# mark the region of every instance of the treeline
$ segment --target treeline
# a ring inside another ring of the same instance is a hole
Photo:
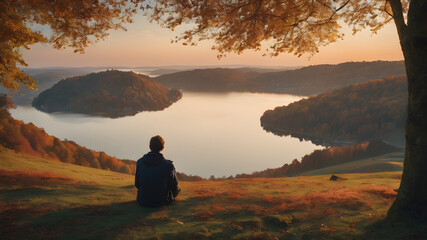
[[[185,181],[198,181],[207,180],[199,176],[195,175],[188,175],[184,173],[177,172],[176,174],[178,179],[178,180]]]
[[[72,141],[62,141],[55,137],[48,135],[44,130],[37,127],[33,123],[26,124],[22,121],[15,120],[11,117],[9,112],[5,108],[0,108],[0,144],[5,147],[20,152],[26,153],[30,155],[63,162],[89,167],[102,169],[129,174],[134,174],[136,169],[135,161],[124,161],[110,156],[103,152],[98,152],[91,150],[79,145]]]
[[[351,146],[338,146],[332,147],[322,150],[316,150],[312,153],[303,157],[300,162],[296,159],[294,159],[291,164],[286,164],[279,168],[270,169],[250,174],[237,174],[236,178],[268,177],[275,177],[296,176],[304,172],[317,169],[352,161],[376,156],[400,150],[393,146],[377,140],[377,141],[366,142]]]
[[[366,83],[354,84],[332,92],[318,95],[292,103],[287,106],[278,107],[273,110],[267,110],[261,118],[261,124],[264,129],[279,135],[303,136],[309,139],[323,138],[342,139],[361,141],[377,138],[398,129],[403,129],[406,117],[407,93],[407,83],[406,76],[401,75],[382,79],[370,81]]]
[[[113,117],[119,117],[133,115],[141,111],[153,111],[162,110],[182,98],[182,93],[175,89],[170,89],[157,82],[153,81],[147,76],[145,76],[131,72],[125,72],[114,70],[102,72],[89,74],[84,76],[68,78],[60,81],[48,89],[42,92],[33,100],[32,105],[39,110],[46,112],[71,112],[98,115]]]

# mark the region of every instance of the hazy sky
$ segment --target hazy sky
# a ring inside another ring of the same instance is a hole
[[[299,58],[291,54],[284,53],[276,57],[262,57],[260,52],[248,51],[241,55],[233,54],[228,54],[226,58],[220,60],[216,58],[217,52],[211,50],[212,42],[206,41],[200,43],[196,46],[184,46],[178,43],[169,43],[179,33],[179,29],[173,32],[168,29],[164,29],[154,23],[150,23],[142,16],[137,16],[134,23],[127,25],[128,31],[112,31],[110,35],[105,41],[101,41],[87,48],[85,54],[75,54],[71,49],[61,50],[54,50],[51,46],[33,45],[30,51],[24,51],[24,57],[30,67],[63,66],[77,67],[82,66],[128,66],[175,65],[219,65],[236,64],[282,66],[297,66],[330,63],[334,64],[349,61],[399,60],[403,59],[396,31],[394,24],[389,24],[376,35],[372,35],[368,29],[353,36],[350,30],[345,30],[345,39],[321,48],[320,52],[310,59],[306,55]]]

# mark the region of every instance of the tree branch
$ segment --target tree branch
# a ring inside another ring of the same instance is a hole
[[[326,24],[330,22],[331,22],[331,21],[336,14],[347,5],[350,1],[351,0],[347,0],[346,2],[336,9],[334,9],[330,6],[322,2],[316,1],[318,2],[325,7],[329,8],[330,11],[332,11],[332,13],[330,17],[326,20],[322,22],[319,21],[319,24]]]
[[[350,1],[351,0],[347,0],[345,3],[335,10],[335,13],[339,11],[347,5]]]
[[[4,67],[8,72],[9,70],[6,65],[6,64],[1,56],[0,57],[0,62]]]
[[[405,23],[404,19],[403,14],[402,4],[400,0],[387,0],[390,4],[392,10],[393,16],[394,21],[398,32],[399,38],[402,39],[406,30],[407,26]]]
[[[384,5],[384,7],[383,11],[389,15],[389,16],[393,18],[393,14],[388,11],[387,8],[387,2],[389,1],[386,1]]]

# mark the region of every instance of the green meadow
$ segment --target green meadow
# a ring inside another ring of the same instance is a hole
[[[90,168],[34,157],[1,147],[0,158],[0,218],[2,239],[407,239],[418,238],[412,232],[420,232],[419,227],[407,228],[398,228],[380,225],[395,197],[400,181],[401,172],[362,173],[356,174],[340,174],[341,180],[329,181],[330,175],[324,175],[278,178],[256,178],[214,181],[180,182],[182,190],[175,204],[157,209],[140,208],[135,202],[136,192],[133,176],[109,171]],[[395,162],[392,155],[386,156]]]

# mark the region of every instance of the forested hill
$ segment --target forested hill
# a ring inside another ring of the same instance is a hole
[[[306,95],[312,95],[331,91],[345,86],[349,84],[365,82],[370,80],[404,74],[406,73],[403,61],[377,61],[373,62],[350,62],[333,65],[316,65],[288,71],[262,74],[250,81],[253,88],[261,92],[286,93]]]
[[[377,61],[373,62],[351,62],[334,65],[316,65],[293,70],[269,72],[261,72],[249,69],[227,69],[223,68],[211,69],[201,69],[190,71],[186,71],[163,75],[154,79],[168,87],[186,90],[199,91],[241,91],[260,92],[283,93],[306,95],[311,95],[330,91],[342,87],[351,83],[358,83],[401,74],[405,74],[405,70],[403,61],[397,61],[393,62],[385,61]]]
[[[407,81],[405,75],[401,75],[392,77],[351,85],[335,91],[318,95],[292,103],[287,106],[278,107],[273,110],[267,110],[261,118],[261,124],[265,130],[270,131],[279,135],[291,135],[297,137],[303,137],[312,140],[329,138],[333,139],[362,141],[376,138],[380,138],[394,131],[404,128],[406,114],[407,96]]]
[[[82,68],[23,68],[24,72],[28,74],[37,81],[38,89],[29,89],[23,85],[18,89],[13,91],[14,94],[12,96],[14,104],[19,105],[31,105],[33,99],[41,92],[51,87],[62,79],[77,76],[85,75],[95,71],[98,71],[103,68],[91,67],[86,67]],[[10,90],[3,88],[5,87],[0,86],[0,93],[8,94]]]
[[[111,117],[118,117],[136,114],[141,111],[147,111],[162,110],[181,98],[182,94],[176,90],[167,88],[158,82],[152,81],[149,77],[131,72],[123,72],[114,70],[96,73],[92,73],[81,77],[74,77],[62,80],[50,88],[39,94],[33,101],[33,106],[42,111],[49,112],[72,112],[101,115]]]

